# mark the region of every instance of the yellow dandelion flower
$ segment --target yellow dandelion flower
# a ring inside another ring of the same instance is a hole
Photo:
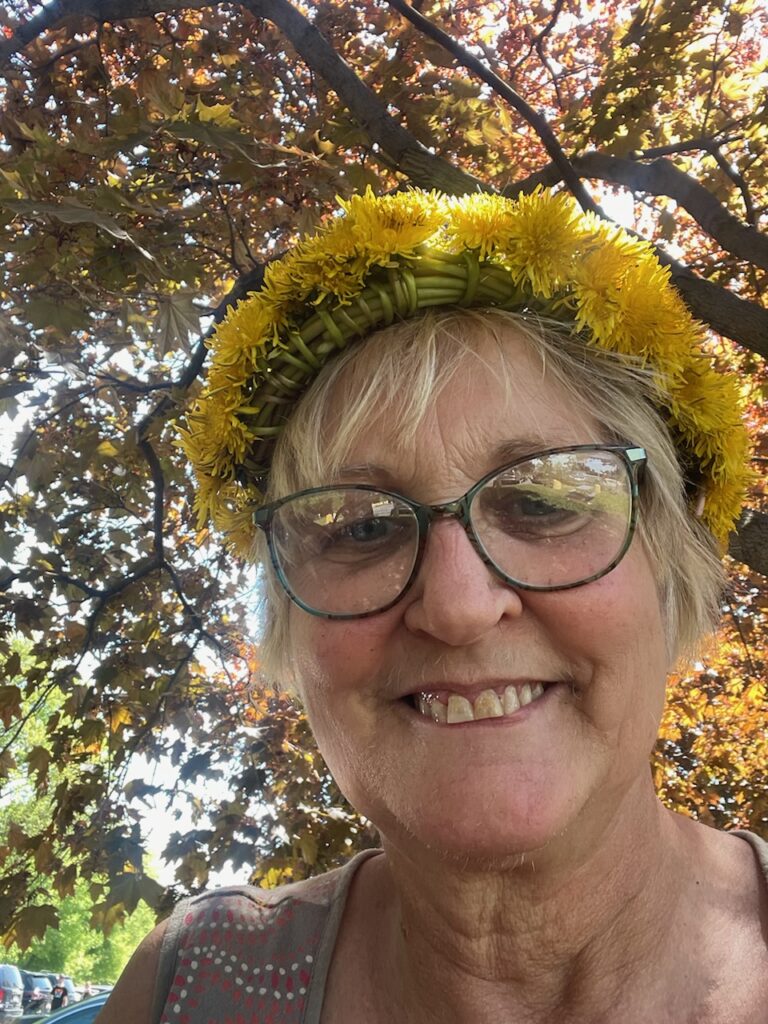
[[[583,243],[584,235],[577,205],[572,198],[562,193],[555,195],[546,190],[536,190],[533,194],[520,196],[513,214],[513,224],[505,247],[504,264],[508,266],[516,282],[528,282],[535,295],[548,300],[570,278],[575,254]]]
[[[580,331],[587,326],[596,342],[612,348],[618,319],[620,315],[620,296],[626,272],[626,262],[623,255],[608,247],[589,248],[579,259],[574,260],[571,276],[572,280],[571,290],[575,301],[575,323]]]
[[[239,302],[235,307],[231,307],[223,322],[219,324],[210,343],[213,352],[215,366],[243,366],[252,349],[264,349],[271,333],[273,318],[278,308],[277,304],[271,306],[267,296],[258,293],[253,297]]]
[[[704,443],[709,436],[730,425],[740,426],[740,405],[737,387],[726,377],[712,368],[703,357],[696,360],[691,360],[677,372],[676,378],[670,381],[670,393],[676,405],[678,422]]]
[[[369,187],[363,196],[355,196],[341,204],[349,221],[348,226],[356,241],[358,250],[364,254],[368,269],[374,265],[387,265],[395,254],[409,254],[430,239],[442,225],[446,214],[446,201],[435,192],[426,193],[414,190],[377,198]]]
[[[479,259],[485,260],[497,249],[505,249],[515,224],[514,206],[501,196],[484,193],[478,193],[467,196],[453,197],[449,202],[448,207],[450,218],[446,228],[445,237],[445,246],[459,252],[463,249],[477,250]]]

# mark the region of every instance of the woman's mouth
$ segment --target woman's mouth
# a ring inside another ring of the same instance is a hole
[[[406,698],[413,708],[425,717],[443,725],[459,724],[486,719],[511,717],[524,707],[540,699],[553,684],[535,681],[484,689],[474,694],[453,693],[449,690],[433,691],[420,691]]]

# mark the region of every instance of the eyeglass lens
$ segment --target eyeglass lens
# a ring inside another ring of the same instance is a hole
[[[538,456],[499,471],[474,494],[470,507],[470,522],[478,545],[504,577],[530,587],[555,588],[576,584],[602,574],[621,555],[631,526],[632,484],[628,468],[618,452],[598,451],[558,452]],[[331,488],[294,497],[276,510],[272,524],[273,553],[289,590],[307,608],[329,615],[357,615],[383,608],[398,599],[411,577],[419,553],[419,525],[415,509],[391,493],[349,488]]]

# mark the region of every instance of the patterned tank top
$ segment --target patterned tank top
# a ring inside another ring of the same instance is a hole
[[[344,866],[323,875],[273,890],[250,887],[226,887],[180,902],[173,910],[164,938],[157,973],[152,1024],[320,1024],[326,981],[350,885],[359,866],[368,858],[382,854],[372,849],[358,854]],[[733,830],[752,845],[768,886],[768,842],[746,830]]]

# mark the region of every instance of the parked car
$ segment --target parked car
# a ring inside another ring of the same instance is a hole
[[[0,964],[0,1024],[15,1024],[23,1014],[22,1001],[24,987],[22,977],[18,968],[12,965]]]
[[[107,1000],[109,993],[103,992],[88,998],[79,1003],[62,1008],[49,1016],[38,1014],[24,1017],[23,1024],[35,1024],[43,1021],[47,1024],[92,1024],[96,1017]]]
[[[37,1011],[51,1013],[52,984],[47,975],[21,970],[24,989],[22,999],[22,1007],[25,1012],[33,1012]]]

